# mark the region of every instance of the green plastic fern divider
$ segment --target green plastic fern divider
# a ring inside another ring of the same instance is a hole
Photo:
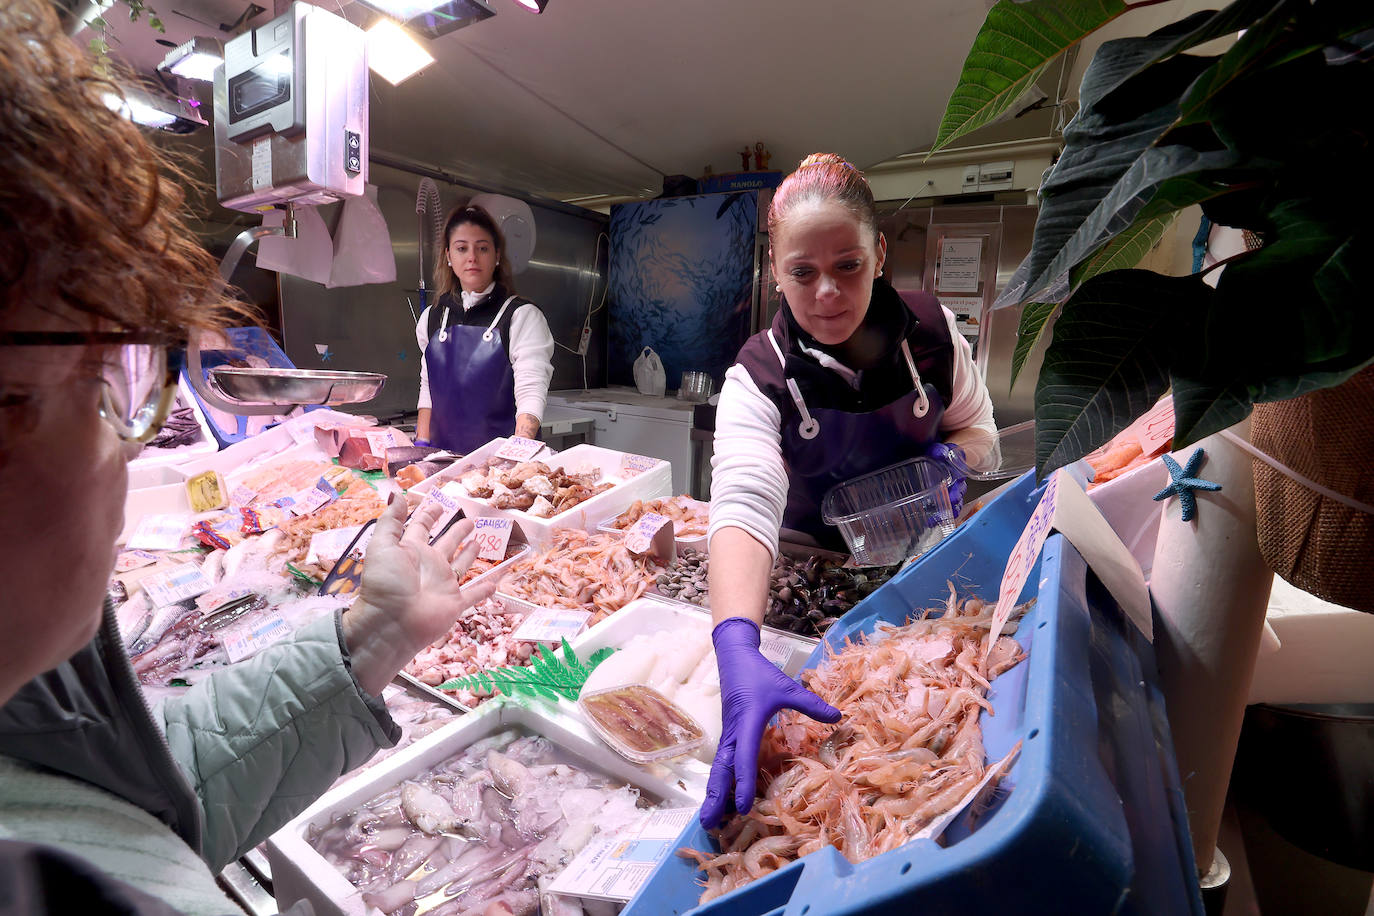
[[[1042,74],[1060,53],[1129,9],[1123,0],[1032,0],[1023,3],[1001,0],[990,10],[972,46],[943,116],[931,154],[1002,115]]]
[[[561,647],[561,658],[559,651],[548,651],[541,646],[535,649],[529,666],[508,666],[486,670],[445,682],[437,688],[443,690],[480,690],[484,692],[499,692],[509,697],[536,696],[556,702],[560,699],[576,700],[588,676],[603,661],[615,652],[614,648],[606,647],[593,652],[585,662],[579,660],[565,638]]]

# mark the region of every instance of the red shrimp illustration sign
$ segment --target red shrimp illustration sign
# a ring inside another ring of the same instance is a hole
[[[1056,472],[1051,478],[1041,499],[1009,557],[999,589],[999,595],[988,637],[985,643],[984,658],[996,642],[1036,561],[1053,524],[1059,482],[1062,472]]]

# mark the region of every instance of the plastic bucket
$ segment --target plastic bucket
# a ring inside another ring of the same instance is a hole
[[[924,458],[913,458],[841,483],[827,492],[822,503],[822,520],[838,527],[857,564],[867,566],[887,565],[924,554],[954,530],[956,519],[949,496],[951,478],[944,464]]]

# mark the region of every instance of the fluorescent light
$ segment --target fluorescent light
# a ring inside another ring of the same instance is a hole
[[[408,33],[392,20],[382,18],[366,34],[366,48],[368,63],[371,69],[394,85],[399,84],[433,62],[434,58]]]
[[[187,133],[207,124],[199,114],[183,105],[180,100],[159,98],[136,89],[126,89],[123,96],[114,92],[107,92],[102,95],[102,102],[113,112],[139,125],[166,130],[175,133]]]
[[[223,51],[221,43],[215,38],[196,37],[170,51],[159,66],[158,70],[172,73],[185,79],[209,81],[213,79],[215,69],[223,63]]]

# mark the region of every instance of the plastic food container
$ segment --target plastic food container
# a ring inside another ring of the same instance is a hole
[[[646,764],[685,755],[702,745],[706,739],[704,731],[694,718],[653,688],[642,684],[610,687],[579,697],[578,705],[593,730],[616,752],[635,763]]]
[[[839,528],[857,564],[863,566],[889,565],[924,554],[954,530],[956,519],[949,496],[950,476],[943,464],[926,458],[913,458],[847,481],[832,488],[822,500],[822,520]]]
[[[995,681],[987,696],[996,714],[980,716],[988,758],[998,759],[1020,740],[1022,751],[1002,784],[1009,787],[973,824],[967,811],[950,825],[941,844],[924,838],[852,865],[831,845],[700,907],[699,870],[676,855],[661,863],[622,916],[764,916],[855,916],[870,913],[1117,913],[1127,916],[1203,913],[1186,817],[1153,651],[1067,541],[1056,532],[1046,540],[1041,557],[1018,600],[1039,596],[1013,634],[1029,657]],[[996,595],[1007,558],[1042,494],[1028,474],[918,563],[910,566],[827,631],[824,642],[833,647],[945,600],[952,577],[985,598]],[[693,821],[673,846],[712,850],[713,840]],[[806,665],[821,665],[826,645],[818,647]]]

